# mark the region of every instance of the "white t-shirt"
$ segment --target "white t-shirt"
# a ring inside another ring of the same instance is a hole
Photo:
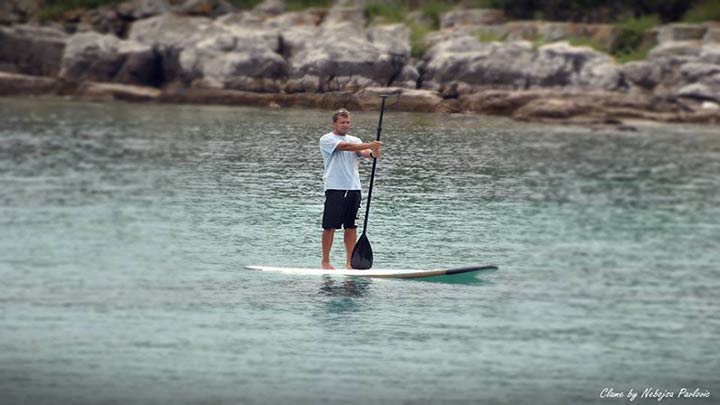
[[[341,142],[357,144],[362,142],[359,138],[348,135],[340,136],[331,132],[321,137],[319,143],[324,162],[325,171],[323,177],[325,190],[333,189],[344,190],[360,190],[361,186],[359,176],[359,159],[358,152],[336,150],[337,145]]]

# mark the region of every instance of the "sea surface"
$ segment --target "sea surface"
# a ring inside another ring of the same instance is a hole
[[[516,122],[496,117],[386,112],[382,135],[385,155],[378,162],[368,229],[377,268],[439,268],[495,263],[500,270],[477,276],[424,281],[285,275],[245,270],[245,264],[318,267],[323,202],[319,137],[330,130],[330,111],[236,107],[74,102],[60,99],[0,98],[0,404],[570,404],[659,403],[714,403],[720,398],[720,127],[642,125],[635,131],[549,126]],[[354,113],[352,134],[371,141],[377,128],[377,112]],[[337,233],[332,258],[337,267],[344,262],[341,236]],[[361,164],[361,180],[368,185],[371,162]],[[683,387],[696,398],[678,398]]]

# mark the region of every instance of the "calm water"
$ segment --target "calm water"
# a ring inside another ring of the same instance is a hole
[[[155,105],[100,104],[3,98],[0,107],[0,403],[249,403],[306,404],[628,403],[628,399],[600,399],[603,387],[623,392],[655,388],[676,393],[682,388],[711,392],[710,400],[661,401],[665,403],[717,403],[720,393],[720,129],[709,127],[651,127],[625,133],[521,124],[487,116],[387,113],[384,128],[385,158],[379,162],[368,234],[375,251],[375,267],[430,268],[496,262],[499,272],[450,282],[357,280],[257,273],[242,269],[247,264],[318,266],[322,201],[322,161],[316,141],[329,128],[327,111]],[[353,133],[366,139],[373,137],[378,113],[356,113]],[[338,235],[332,260],[339,265],[344,260]],[[363,165],[361,176],[367,185],[370,164]]]

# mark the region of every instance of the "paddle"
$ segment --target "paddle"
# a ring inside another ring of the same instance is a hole
[[[373,255],[372,248],[366,234],[368,221],[375,174],[377,159],[373,157],[373,163],[367,201],[366,210],[362,234],[356,243],[351,256],[351,266],[353,269],[366,270],[371,268],[373,263]],[[379,121],[376,138],[376,142],[380,140],[381,130],[385,104],[388,95],[381,95],[382,101]]]

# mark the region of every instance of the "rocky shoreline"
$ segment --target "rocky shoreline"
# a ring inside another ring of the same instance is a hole
[[[621,125],[634,120],[685,123],[720,124],[720,23],[674,24],[659,27],[650,39],[655,44],[645,61],[618,64],[613,57],[586,46],[573,46],[566,40],[581,33],[596,41],[614,41],[617,34],[610,25],[506,21],[498,10],[455,10],[441,16],[441,28],[424,36],[428,47],[420,56],[411,50],[411,32],[407,25],[369,21],[364,8],[343,6],[286,13],[282,1],[267,1],[251,11],[237,11],[221,0],[188,0],[171,3],[167,0],[136,0],[85,13],[73,27],[23,22],[0,26],[0,95],[57,95],[88,100],[248,105],[268,107],[345,107],[360,110],[377,109],[377,94],[391,92],[401,94],[395,110],[445,113],[470,112],[508,116],[519,120],[556,123]]]

